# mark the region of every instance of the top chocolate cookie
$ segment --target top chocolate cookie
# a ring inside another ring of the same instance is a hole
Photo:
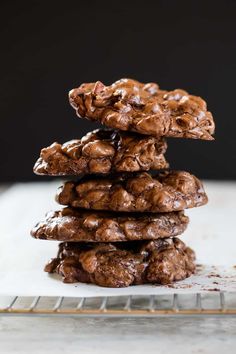
[[[103,130],[101,129],[90,132],[81,139],[75,139],[63,144],[55,143],[48,147],[41,150],[40,157],[36,162],[34,168],[34,173],[42,175],[51,175],[55,176],[62,175],[69,175],[92,174],[96,173],[101,174],[105,174],[113,172],[125,172],[146,171],[151,169],[156,170],[167,168],[169,166],[164,156],[167,146],[166,141],[162,138],[156,138],[132,133],[120,132],[112,130]]]
[[[85,83],[78,87],[70,91],[69,96],[70,103],[76,110],[78,116],[84,118],[100,122],[109,127],[126,131],[132,131],[157,137],[161,136],[190,138],[208,140],[213,140],[215,126],[212,115],[207,109],[206,102],[199,97],[188,94],[186,91],[178,89],[171,91],[160,90],[157,84],[153,83],[144,84],[134,80],[128,79],[120,79],[108,87],[99,81],[95,83]]]

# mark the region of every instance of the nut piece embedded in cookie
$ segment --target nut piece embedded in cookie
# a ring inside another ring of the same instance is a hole
[[[206,204],[208,200],[202,184],[196,177],[187,172],[181,171],[168,171],[153,177],[147,173],[144,172],[136,174],[123,175],[115,177],[105,178],[84,178],[77,182],[67,182],[58,190],[57,201],[63,205],[68,205],[72,207],[99,210],[121,211],[130,212],[167,212],[178,211],[199,206]]]
[[[161,138],[148,137],[133,133],[128,133],[111,130],[96,130],[87,134],[81,139],[72,140],[62,145],[58,143],[54,143],[50,146],[41,150],[40,158],[36,162],[34,168],[34,173],[42,175],[52,175],[56,176],[63,175],[102,174],[107,174],[113,172],[125,172],[146,171],[151,169],[155,170],[167,168],[168,164],[164,157],[167,147],[165,140]]]
[[[212,114],[207,110],[207,106],[205,101],[199,97],[188,94],[186,91],[178,89],[171,91],[160,90],[157,84],[153,83],[144,84],[135,80],[127,79],[121,79],[108,86],[100,82],[92,83],[85,83],[77,88],[71,90],[69,94],[69,100],[72,106],[76,111],[78,116],[99,122],[111,128],[127,131],[132,131],[157,137],[161,136],[189,138],[209,140],[213,140],[215,126]]]
[[[146,240],[173,237],[179,235],[184,232],[188,224],[188,217],[182,212],[142,214],[133,214],[101,212],[94,212],[69,208],[65,208],[60,211],[50,212],[43,221],[40,222],[32,229],[31,234],[34,238],[49,240],[87,242],[111,242],[137,240]]]
[[[141,241],[118,243],[60,243],[59,250],[57,258],[51,260],[45,267],[45,271],[51,273],[58,273],[63,277],[63,281],[67,283],[81,282],[86,283],[92,283],[106,287],[126,287],[132,285],[150,283],[163,284],[167,284],[187,278],[195,272],[195,253],[177,238],[171,239],[161,239],[154,241]]]

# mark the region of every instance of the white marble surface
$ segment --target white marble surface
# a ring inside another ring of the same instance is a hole
[[[124,353],[134,354],[153,353],[164,354],[169,353],[174,354],[185,353],[208,354],[235,353],[236,343],[236,318],[222,318],[218,317],[200,318],[149,318],[109,319],[56,318],[34,318],[26,317],[18,318],[0,317],[0,352],[3,354],[13,353],[32,354],[42,354],[46,353],[55,354],[66,353],[64,354],[83,353],[89,354]]]

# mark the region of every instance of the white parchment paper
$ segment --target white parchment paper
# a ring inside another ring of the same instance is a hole
[[[205,186],[210,200],[207,206],[188,210],[187,213],[190,217],[190,224],[182,239],[197,252],[198,263],[203,266],[198,267],[197,274],[183,281],[170,286],[143,285],[120,289],[102,288],[94,285],[80,284],[63,284],[56,275],[51,276],[43,271],[44,266],[48,260],[56,255],[57,249],[57,242],[40,240],[36,240],[30,237],[29,232],[31,227],[44,216],[46,211],[53,210],[61,208],[54,201],[55,192],[60,181],[51,182],[16,184],[0,196],[0,295],[37,296],[57,296],[80,297],[101,296],[167,294],[178,293],[189,293],[213,291],[236,291],[236,233],[235,229],[236,209],[236,182],[207,182]]]

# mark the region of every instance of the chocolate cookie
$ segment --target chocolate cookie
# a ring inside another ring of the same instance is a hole
[[[31,232],[32,236],[39,239],[66,241],[106,242],[126,241],[133,240],[166,238],[179,235],[184,232],[188,224],[188,217],[182,212],[177,212],[157,214],[120,214],[122,213],[115,214],[107,212],[93,212],[68,208],[62,210],[48,213],[45,219],[36,225]]]
[[[147,283],[166,284],[185,279],[195,272],[195,253],[176,237],[172,239],[161,239],[154,241],[141,241],[118,243],[67,243],[61,243],[59,247],[58,257],[53,259],[45,266],[45,271],[51,273],[55,272],[63,276],[63,282],[70,283],[79,282],[96,284],[100,286],[111,287],[126,287],[130,285]]]
[[[207,109],[206,102],[199,97],[190,95],[185,91],[178,89],[171,91],[160,90],[157,84],[153,83],[143,84],[137,81],[129,79],[121,79],[110,86],[106,86],[101,82],[81,84],[83,85],[70,91],[69,96],[70,103],[76,110],[78,116],[84,118],[100,122],[109,127],[126,131],[127,130],[158,137],[160,136],[192,138],[197,139],[212,140],[215,127],[212,115]]]
[[[135,174],[106,178],[84,178],[77,182],[66,182],[58,191],[57,200],[60,204],[89,209],[134,212],[167,212],[176,211],[199,206],[206,204],[208,200],[201,182],[194,176],[187,172],[179,171],[170,171],[158,175],[154,177],[145,172]]]
[[[131,133],[118,132],[113,130],[96,130],[87,134],[81,139],[72,140],[62,145],[58,143],[54,143],[50,146],[41,150],[41,154],[34,167],[34,172],[37,174],[58,176],[59,175],[74,175],[100,173],[105,174],[115,171],[117,172],[154,170],[167,168],[168,166],[164,156],[167,146],[166,142],[161,138],[158,139]]]

